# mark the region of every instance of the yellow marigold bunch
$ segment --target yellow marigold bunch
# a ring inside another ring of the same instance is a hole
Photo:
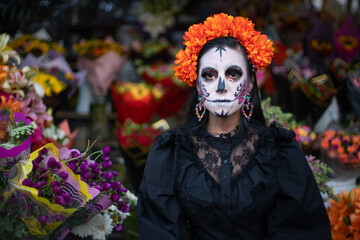
[[[155,87],[153,87],[143,82],[139,83],[127,82],[120,84],[117,87],[117,91],[122,95],[129,93],[136,100],[140,100],[149,95],[152,95],[155,99],[159,99],[163,96],[163,92],[159,88]]]
[[[94,58],[100,57],[110,51],[114,51],[115,52],[120,56],[124,55],[124,50],[123,46],[114,41],[110,41],[105,39],[103,39],[91,38],[93,39],[81,41],[80,43],[76,44],[73,45],[73,49],[81,56],[86,56]]]
[[[223,13],[219,13],[207,18],[203,23],[195,24],[191,26],[184,36],[184,44],[186,48],[181,50],[177,53],[174,67],[175,75],[183,82],[190,86],[194,86],[197,76],[197,70],[196,68],[198,55],[201,49],[207,42],[216,38],[231,36],[237,39],[245,48],[248,57],[251,63],[257,68],[262,69],[269,65],[273,56],[274,47],[272,42],[264,35],[254,29],[254,24],[249,19],[241,17],[234,17]]]
[[[42,72],[39,72],[33,79],[33,81],[38,83],[43,87],[45,91],[45,95],[48,97],[55,95],[61,92],[66,88],[66,84],[59,80],[54,76],[53,75]]]

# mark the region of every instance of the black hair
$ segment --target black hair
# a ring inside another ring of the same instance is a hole
[[[265,124],[265,120],[261,106],[260,98],[259,98],[257,82],[254,67],[250,62],[247,57],[245,49],[239,41],[233,37],[219,37],[221,38],[216,38],[208,42],[204,45],[200,51],[198,56],[197,71],[199,71],[198,65],[201,58],[206,52],[212,48],[222,46],[226,46],[233,49],[240,48],[242,52],[246,55],[248,70],[248,75],[252,78],[253,87],[251,93],[251,101],[254,107],[253,114],[251,119],[255,119],[261,123]],[[183,127],[184,131],[187,128],[193,129],[195,127],[199,130],[206,126],[208,119],[209,114],[207,109],[202,121],[199,123],[195,112],[195,107],[198,102],[198,93],[196,87],[191,87],[189,96],[188,100],[186,104],[186,121]],[[199,75],[199,73],[196,74]]]

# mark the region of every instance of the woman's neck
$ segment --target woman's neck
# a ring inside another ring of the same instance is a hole
[[[207,131],[210,133],[221,134],[228,133],[234,129],[237,125],[241,124],[242,120],[240,111],[237,111],[237,112],[227,117],[219,117],[210,112],[209,113],[209,117],[207,125]]]

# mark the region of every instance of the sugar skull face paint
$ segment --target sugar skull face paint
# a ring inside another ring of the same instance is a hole
[[[240,50],[233,49],[225,46],[212,48],[201,57],[199,64],[199,71],[197,85],[197,89],[199,93],[203,98],[205,107],[214,114],[221,117],[226,117],[234,113],[240,109],[244,102],[247,88],[250,81],[248,81],[248,73],[246,57]]]

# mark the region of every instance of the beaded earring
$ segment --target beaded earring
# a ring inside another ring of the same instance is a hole
[[[249,122],[250,120],[250,119],[253,113],[253,107],[254,109],[253,105],[250,100],[251,96],[251,95],[252,94],[248,93],[247,92],[245,102],[241,109],[242,112],[245,117]],[[245,107],[247,111],[249,111],[248,115],[245,110]]]
[[[195,108],[195,112],[199,122],[201,121],[205,114],[206,110],[206,109],[203,103],[202,97],[199,94],[198,98],[199,102],[196,104]],[[200,113],[201,111],[201,115]]]

